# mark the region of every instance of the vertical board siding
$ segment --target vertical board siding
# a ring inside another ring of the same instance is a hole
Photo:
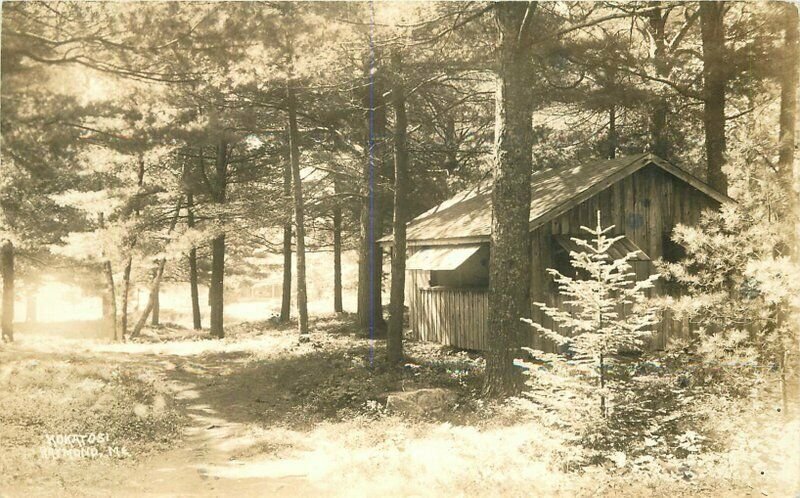
[[[459,348],[479,350],[488,348],[488,323],[487,319],[488,299],[488,291],[477,289],[466,289],[435,287],[423,287],[418,289],[415,310],[415,317],[412,321],[416,330],[414,335],[424,341],[438,342],[442,344]]]
[[[652,261],[638,261],[631,263],[638,279],[645,279],[655,271],[654,261],[662,257],[664,237],[678,224],[692,225],[697,223],[703,209],[718,209],[718,203],[687,184],[655,166],[647,166],[616,183],[531,232],[531,302],[545,302],[548,306],[563,307],[563,301],[546,269],[554,267],[554,235],[575,235],[581,233],[580,226],[595,227],[596,213],[599,208],[603,227],[614,225],[613,235],[624,235],[647,253]],[[408,299],[410,323],[413,337],[419,340],[436,342],[461,348],[483,350],[488,349],[488,293],[485,289],[429,288],[430,271],[408,271],[406,295]],[[687,320],[675,320],[667,310],[647,345],[648,349],[663,349],[676,339],[689,339],[692,330]],[[531,329],[526,340],[528,346],[548,352],[556,352],[556,345]],[[531,319],[547,328],[553,328],[553,321],[532,305]],[[658,284],[654,294],[661,294],[662,286]],[[409,256],[416,248],[409,247]]]
[[[596,223],[596,211],[601,210],[601,220],[603,227],[614,225],[613,235],[624,234],[651,257],[651,262],[632,262],[633,269],[638,279],[644,279],[655,272],[654,261],[663,256],[663,238],[677,223],[692,225],[698,223],[702,210],[710,208],[715,209],[719,207],[717,203],[689,185],[656,167],[648,166],[614,184],[538,229],[532,232],[532,273],[531,277],[532,301],[544,302],[550,306],[559,307],[564,306],[546,269],[552,267],[553,242],[546,235],[579,235],[581,225],[594,227]],[[685,320],[675,320],[667,311],[655,329],[652,338],[646,346],[650,349],[663,349],[670,343],[670,339],[689,338],[691,331],[690,324]],[[534,332],[532,340],[533,347],[549,352],[556,351],[555,344]],[[553,328],[553,321],[534,307],[532,319],[547,328]],[[661,293],[662,285],[658,283],[653,296]]]

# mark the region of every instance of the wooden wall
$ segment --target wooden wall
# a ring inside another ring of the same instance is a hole
[[[483,290],[464,288],[433,287],[420,289],[417,305],[411,327],[419,332],[418,340],[435,342],[464,349],[488,349],[487,313],[488,307],[488,290]]]
[[[409,325],[416,340],[437,342],[459,348],[480,350],[488,348],[487,314],[488,306],[488,290],[479,288],[430,287],[429,283],[431,271],[422,270],[408,270],[406,276],[406,287],[405,292],[409,313]],[[408,256],[412,255],[418,248],[408,247]]]
[[[421,270],[407,270],[405,282],[405,299],[409,309],[409,326],[412,332],[412,337],[417,340],[422,340],[422,337],[428,337],[427,331],[424,328],[425,321],[420,314],[422,309],[421,300],[422,289],[429,287],[430,272]],[[417,248],[409,246],[407,250],[407,256],[409,257],[416,252]]]
[[[682,181],[677,179],[652,164],[636,172],[532,232],[532,263],[531,286],[532,302],[544,302],[551,306],[561,306],[561,299],[557,292],[551,276],[545,272],[547,268],[553,267],[553,234],[581,234],[580,225],[594,227],[596,223],[596,211],[601,210],[601,222],[604,227],[615,225],[612,234],[626,236],[644,251],[652,261],[633,261],[632,265],[638,279],[644,279],[655,271],[653,261],[663,256],[663,235],[678,224],[692,225],[697,223],[703,209],[718,209],[718,203]],[[689,337],[689,323],[674,320],[669,316],[664,316],[649,346],[654,349],[664,348],[671,337]],[[529,340],[532,346],[552,353],[556,348],[552,342],[540,337],[531,329]],[[549,328],[553,327],[552,321],[532,305],[532,319]],[[662,284],[658,283],[654,292],[661,293]]]
[[[687,184],[673,177],[656,166],[650,165],[629,176],[535,230],[531,234],[532,267],[531,294],[532,302],[544,302],[551,306],[560,306],[560,299],[551,276],[545,270],[554,266],[554,241],[552,235],[558,234],[571,235],[581,234],[580,226],[595,227],[596,213],[599,208],[603,227],[615,224],[614,234],[624,234],[654,261],[663,255],[663,235],[679,223],[690,225],[697,223],[703,209],[717,209],[719,204]],[[430,272],[416,270],[407,272],[406,291],[409,308],[410,326],[416,339],[437,342],[467,349],[486,349],[488,345],[486,314],[488,307],[488,295],[485,290],[475,289],[429,288]],[[652,338],[650,347],[656,349],[665,347],[669,338],[687,337],[690,332],[688,323],[675,321],[666,315]],[[532,347],[551,352],[555,351],[555,345],[550,341],[540,337],[531,328],[527,343]],[[631,263],[639,279],[645,278],[654,271],[653,261],[636,261]],[[531,318],[547,327],[553,327],[552,322],[532,305]],[[409,256],[415,251],[415,247],[409,247]],[[655,292],[660,293],[662,285],[658,284]]]

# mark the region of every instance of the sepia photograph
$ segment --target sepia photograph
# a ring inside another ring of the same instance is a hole
[[[0,498],[63,497],[592,497],[800,497],[800,157],[798,117],[800,3],[790,0],[443,1],[1,0],[0,21]]]

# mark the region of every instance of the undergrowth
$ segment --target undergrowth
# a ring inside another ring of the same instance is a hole
[[[185,420],[164,383],[143,367],[131,364],[117,364],[110,360],[73,356],[0,352],[0,461],[0,480],[23,475],[66,461],[82,464],[91,459],[119,461],[172,447],[180,437]],[[98,455],[93,457],[86,453],[79,457],[72,457],[60,450],[81,450],[97,449]],[[64,440],[73,436],[84,437],[83,442]]]

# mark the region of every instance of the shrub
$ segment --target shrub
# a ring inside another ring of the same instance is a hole
[[[606,400],[609,393],[606,384],[608,362],[612,360],[611,355],[638,349],[644,338],[650,335],[652,325],[657,324],[656,308],[647,304],[646,290],[652,288],[659,275],[653,275],[643,281],[636,281],[630,262],[637,255],[631,252],[614,261],[608,253],[609,249],[624,236],[612,237],[606,236],[614,227],[601,228],[601,212],[597,211],[597,226],[593,229],[585,227],[580,228],[593,237],[591,241],[575,238],[571,239],[585,250],[579,252],[570,251],[571,264],[579,272],[576,278],[566,276],[553,269],[547,271],[552,274],[561,294],[566,297],[566,309],[553,308],[541,303],[533,303],[544,311],[564,333],[550,329],[528,319],[522,319],[547,337],[566,349],[566,362],[562,365],[568,370],[574,370],[576,375],[564,373],[563,377],[578,380],[597,378],[599,382],[601,416],[606,414]],[[558,362],[562,359],[558,355],[550,357],[551,362]]]

